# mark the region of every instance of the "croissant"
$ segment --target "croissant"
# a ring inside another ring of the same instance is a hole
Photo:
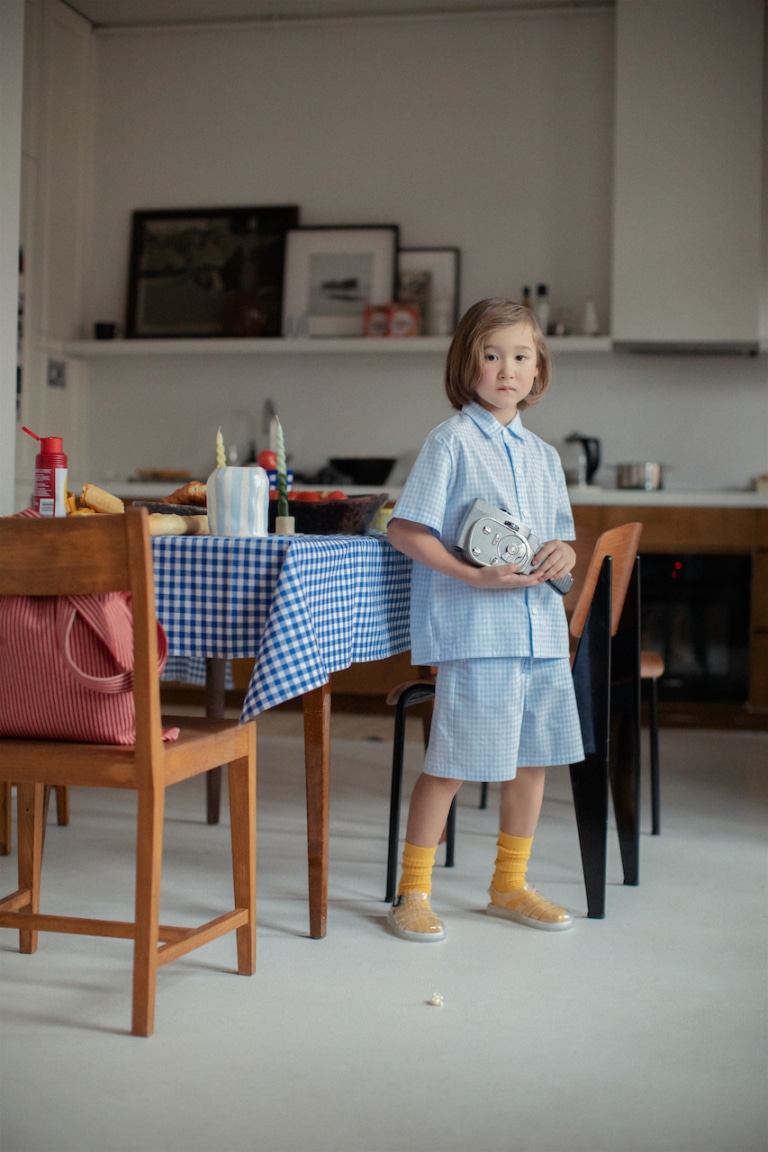
[[[174,505],[188,505],[202,507],[207,507],[207,491],[205,482],[191,481],[186,484],[158,502]]]

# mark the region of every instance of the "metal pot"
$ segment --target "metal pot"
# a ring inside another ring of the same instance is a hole
[[[617,488],[622,489],[638,489],[647,491],[660,490],[663,486],[663,465],[656,462],[637,462],[633,463],[624,463],[616,465],[617,475]]]

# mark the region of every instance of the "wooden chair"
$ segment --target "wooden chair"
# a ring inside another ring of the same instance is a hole
[[[637,551],[643,524],[632,523],[604,532],[598,539],[582,534],[575,544],[577,555],[574,585],[565,602],[570,618],[574,682],[588,755],[584,762],[571,766],[572,789],[587,893],[588,915],[592,918],[604,917],[609,774],[612,784],[626,884],[637,884],[639,851],[639,587]],[[430,677],[397,685],[386,699],[396,708],[394,737],[385,900],[391,901],[395,895],[406,710],[410,705],[434,699],[435,679]],[[446,827],[446,867],[454,862],[455,800]],[[610,772],[611,726],[615,735],[613,768]],[[487,785],[481,787],[480,807],[487,806]]]
[[[18,891],[0,900],[0,927],[18,929],[22,953],[36,952],[39,930],[133,939],[133,1035],[148,1036],[153,1032],[157,969],[227,932],[237,932],[237,972],[247,976],[255,972],[255,725],[214,719],[161,717],[152,554],[146,509],[128,509],[124,515],[73,517],[63,520],[0,519],[0,595],[48,596],[130,590],[134,620],[136,745],[120,746],[0,738],[0,781],[14,781],[18,796]],[[44,790],[46,785],[131,789],[137,793],[137,834],[134,920],[127,922],[40,913]],[[204,924],[194,928],[159,924],[159,913],[165,791],[170,785],[228,763],[234,907]],[[179,740],[163,742],[162,727],[180,727]]]
[[[585,760],[569,766],[589,915],[590,919],[605,917],[605,894],[607,863],[607,834],[610,782],[625,884],[636,885],[639,881],[640,754],[640,596],[638,547],[643,524],[634,522],[602,532],[595,543],[568,627],[576,647],[572,655],[572,670],[585,750]]]

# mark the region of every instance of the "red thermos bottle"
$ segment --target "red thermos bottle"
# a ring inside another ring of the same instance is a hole
[[[62,439],[58,437],[39,437],[25,428],[25,431],[39,441],[40,450],[35,459],[34,483],[32,501],[32,508],[44,517],[65,517],[67,513],[66,497],[67,493],[67,457],[64,453]]]

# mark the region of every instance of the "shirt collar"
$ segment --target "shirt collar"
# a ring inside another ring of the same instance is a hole
[[[503,434],[507,432],[512,436],[522,441],[525,437],[525,431],[518,411],[513,420],[506,426],[502,425],[491,413],[476,401],[472,401],[462,407],[462,412],[471,418],[482,431],[489,437]]]

